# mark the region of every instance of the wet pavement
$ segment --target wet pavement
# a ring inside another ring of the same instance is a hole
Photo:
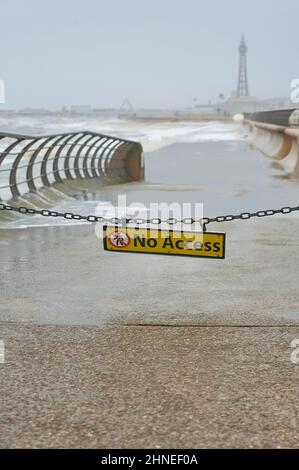
[[[298,271],[299,257],[296,215],[285,218],[279,217],[270,219],[222,224],[219,229],[227,232],[226,260],[209,260],[190,258],[103,252],[103,241],[96,237],[93,225],[84,226],[31,228],[1,232],[2,270],[1,290],[1,321],[26,322],[76,325],[136,324],[191,325],[299,325]]]
[[[299,368],[290,362],[291,343],[299,332],[299,328],[241,328],[118,327],[112,328],[2,324],[1,333],[6,345],[6,364],[0,366],[1,386],[1,448],[69,448],[298,448],[298,390]]]
[[[208,228],[227,232],[227,259],[223,261],[104,252],[93,225],[47,226],[0,230],[1,270],[0,338],[5,341],[6,363],[0,364],[1,386],[1,447],[294,447],[298,444],[298,366],[291,362],[291,342],[299,337],[298,288],[299,243],[297,234],[298,216],[293,215],[214,225]],[[243,144],[229,143],[224,146],[199,144],[172,147],[146,156],[152,159],[145,183],[122,187],[131,203],[155,200],[204,201],[207,215],[281,207],[296,204],[297,184],[272,175],[268,160]],[[215,188],[209,180],[209,176],[192,165],[195,150],[200,154],[218,159],[219,174],[215,174]],[[166,173],[171,158],[177,154],[189,156],[190,187],[180,165]],[[119,188],[109,187],[98,198],[98,202],[114,201]],[[235,169],[226,182],[220,183],[226,165]],[[160,160],[164,177],[159,182],[157,168]]]

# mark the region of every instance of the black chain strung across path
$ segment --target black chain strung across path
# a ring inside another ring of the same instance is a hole
[[[204,231],[207,224],[218,222],[219,223],[237,220],[247,220],[255,217],[259,218],[273,216],[279,214],[285,215],[299,210],[299,206],[291,207],[285,207],[278,209],[264,210],[252,213],[246,212],[236,215],[230,215],[218,216],[214,218],[203,218],[198,220],[191,218],[184,218],[181,220],[174,218],[163,220],[159,218],[146,219],[138,218],[134,219],[123,217],[125,218],[106,218],[102,216],[89,215],[87,216],[76,214],[69,212],[64,213],[42,209],[41,210],[24,207],[17,207],[2,203],[0,203],[0,210],[18,212],[22,214],[38,215],[57,218],[58,217],[70,220],[76,220],[80,221],[84,220],[93,223],[97,222],[104,223],[110,223],[114,225],[133,223],[137,225],[149,224],[158,225],[165,223],[169,225],[175,225],[179,223],[190,225],[192,225],[199,222]]]

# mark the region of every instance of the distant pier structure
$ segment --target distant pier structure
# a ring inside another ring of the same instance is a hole
[[[125,98],[122,103],[119,109],[118,113],[118,117],[121,118],[130,118],[138,116],[133,106],[128,98]]]
[[[248,50],[244,35],[243,33],[239,47],[239,70],[237,88],[237,97],[245,97],[249,96],[248,78],[247,69],[247,50]]]

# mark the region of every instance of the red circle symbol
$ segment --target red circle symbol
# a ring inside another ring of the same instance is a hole
[[[126,232],[120,231],[114,231],[116,232],[112,232],[109,236],[110,243],[115,247],[120,248],[125,248],[129,245],[130,241],[130,237],[129,236]]]

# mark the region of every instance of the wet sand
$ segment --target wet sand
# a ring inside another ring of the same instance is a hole
[[[0,338],[5,341],[6,363],[0,365],[1,424],[0,439],[1,447],[224,447],[298,447],[298,418],[299,366],[291,363],[291,342],[299,336],[298,258],[297,215],[230,223],[210,227],[227,233],[227,259],[223,261],[109,253],[104,252],[92,225],[0,230],[1,283]],[[289,200],[298,189],[294,186],[290,186]],[[223,191],[224,203],[228,202],[227,192]],[[265,188],[270,199],[270,182]],[[154,171],[150,183],[155,184]],[[137,197],[132,190],[130,198]]]

